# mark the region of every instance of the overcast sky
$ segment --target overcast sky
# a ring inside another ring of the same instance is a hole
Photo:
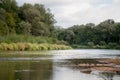
[[[18,5],[21,5],[25,3],[30,3],[32,4],[37,3],[44,4],[46,7],[51,9],[51,11],[55,16],[56,22],[57,20],[57,25],[66,28],[76,24],[80,24],[93,23],[98,24],[98,23],[107,19],[113,19],[118,22],[120,22],[120,0],[16,0],[18,3]]]

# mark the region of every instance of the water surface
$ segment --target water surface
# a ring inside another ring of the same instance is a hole
[[[44,53],[46,54],[38,54],[41,53],[41,52],[39,51],[25,52],[27,53],[21,52],[0,52],[0,80],[120,80],[120,50],[112,50],[94,49],[81,49],[79,50],[59,50],[43,52],[42,53]],[[34,54],[31,55],[31,53],[32,53]],[[29,54],[30,52],[30,55],[27,54]],[[13,56],[10,56],[11,55]]]

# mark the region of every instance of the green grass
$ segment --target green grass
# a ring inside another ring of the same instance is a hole
[[[30,36],[26,35],[28,36],[22,35],[15,35],[14,33],[14,35],[0,36],[0,43],[17,43],[21,42],[30,43],[44,43],[57,44],[68,44],[64,41],[60,41],[55,38],[50,37],[36,36]]]
[[[71,47],[65,45],[68,44],[64,41],[60,41],[55,38],[49,37],[35,36],[29,36],[21,35],[17,35],[13,34],[15,35],[0,36],[0,51],[31,51],[46,50],[60,50],[67,49],[71,49]]]

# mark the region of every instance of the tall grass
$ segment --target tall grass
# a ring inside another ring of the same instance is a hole
[[[9,51],[28,51],[43,50],[53,50],[66,49],[70,49],[71,47],[64,45],[67,44],[65,41],[60,41],[55,38],[45,37],[39,36],[35,37],[37,36],[32,36],[18,35],[10,35],[6,36],[0,36],[0,50]]]
[[[57,44],[66,44],[68,43],[64,41],[60,41],[55,38],[48,37],[36,36],[38,37],[34,36],[29,36],[21,35],[17,35],[13,34],[15,35],[1,36],[0,37],[0,43],[17,43],[21,42],[25,43],[23,42],[28,43],[47,43],[54,44],[52,43]]]
[[[18,43],[0,43],[0,50],[5,51],[31,51],[44,50],[60,50],[67,49],[71,49],[71,47],[69,46],[64,45],[52,44],[44,43],[40,44],[36,43],[26,43],[20,42]]]

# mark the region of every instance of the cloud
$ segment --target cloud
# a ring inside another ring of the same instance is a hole
[[[18,4],[21,5],[25,2],[34,4],[35,3],[45,4],[46,7],[50,8],[52,13],[55,15],[55,19],[57,20],[57,24],[55,24],[63,27],[69,27],[76,24],[80,24],[93,23],[97,24],[102,21],[108,19],[114,19],[116,21],[120,21],[120,13],[119,9],[120,7],[119,3],[120,5],[120,0],[17,0]]]

